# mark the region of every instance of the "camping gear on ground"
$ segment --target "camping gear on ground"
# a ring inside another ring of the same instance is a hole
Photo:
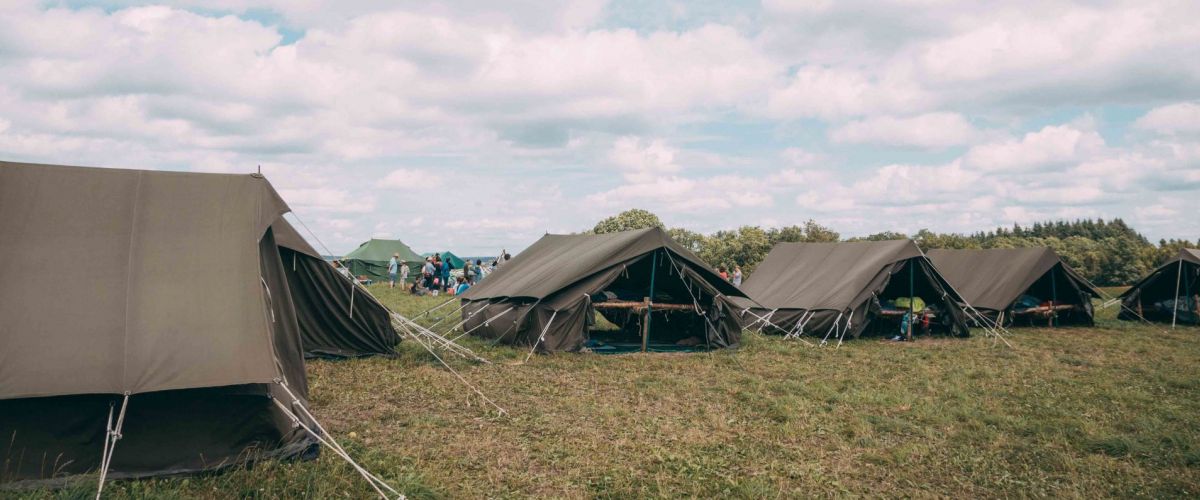
[[[927,254],[937,269],[962,296],[965,301],[990,319],[1008,325],[1055,326],[1072,325],[1093,325],[1094,308],[1090,299],[1101,296],[1100,292],[1062,260],[1053,250],[1047,247],[1004,249],[932,249]]]
[[[791,337],[810,335],[819,337],[824,341],[858,336],[867,331],[891,336],[894,327],[908,311],[907,297],[921,297],[921,310],[930,309],[931,331],[961,336],[970,334],[964,314],[958,303],[959,299],[911,240],[873,242],[817,243],[778,243],[741,287],[754,302],[734,299],[740,307],[739,318],[744,326]]]
[[[376,282],[385,282],[389,281],[388,268],[389,263],[395,254],[399,254],[399,260],[404,261],[410,270],[410,277],[418,275],[426,259],[414,252],[410,247],[400,240],[371,239],[345,255],[341,260],[355,276],[365,276]]]
[[[488,278],[462,294],[462,314],[465,329],[476,335],[511,344],[531,346],[531,352],[576,351],[586,347],[594,351],[606,346],[638,344],[636,351],[691,349],[695,346],[676,345],[682,338],[700,337],[704,348],[736,346],[741,333],[726,298],[744,296],[740,290],[725,281],[690,251],[673,241],[661,227],[605,234],[547,235],[494,271]],[[589,328],[596,312],[623,328],[601,342],[588,344],[593,332]]]
[[[1131,321],[1143,319],[1179,325],[1200,325],[1200,309],[1196,308],[1197,298],[1200,293],[1200,249],[1181,249],[1178,255],[1164,263],[1146,276],[1119,297],[1122,303],[1122,309],[1117,318]]]

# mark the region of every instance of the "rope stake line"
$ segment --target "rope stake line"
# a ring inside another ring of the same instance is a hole
[[[523,364],[528,362],[530,358],[536,350],[537,347],[542,343],[547,332],[549,328],[555,319],[558,311],[554,311],[550,319],[545,326],[542,331],[539,337],[528,354],[523,362]]]
[[[454,342],[480,328],[485,326],[489,326],[490,322],[502,316],[515,309],[515,307],[509,307],[509,308],[496,315],[491,317],[472,328],[465,331],[463,333],[452,339],[449,340],[452,342]]]
[[[326,438],[303,422],[296,413],[277,399],[272,398],[272,402],[287,416],[292,420],[293,424],[302,428],[321,444],[329,448],[331,452],[345,461],[362,476],[381,498],[386,499],[391,498],[383,491],[382,486],[395,494],[399,500],[407,497],[397,492],[384,482],[355,462],[336,442]],[[294,401],[297,406],[304,408],[299,402]]]

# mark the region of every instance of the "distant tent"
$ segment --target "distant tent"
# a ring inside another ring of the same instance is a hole
[[[597,351],[648,350],[673,350],[735,346],[741,333],[726,298],[745,295],[718,276],[709,266],[658,228],[605,234],[547,235],[494,271],[486,280],[468,290],[463,297],[463,328],[479,336],[511,344],[530,346],[542,352],[575,351],[586,348]],[[596,310],[621,329],[615,332],[593,331]],[[651,298],[648,314],[644,298]]]
[[[462,269],[466,263],[464,260],[451,252],[447,251],[437,253],[441,256],[443,261],[450,263],[454,269]],[[426,257],[436,255],[433,253],[424,254]]]
[[[0,361],[0,482],[59,482],[68,476],[98,471],[103,456],[111,456],[108,478],[126,478],[206,471],[242,465],[260,459],[316,456],[316,441],[293,421],[306,422],[307,388],[296,307],[272,227],[289,208],[267,181],[259,175],[201,174],[0,163]],[[44,270],[59,267],[70,262],[69,280],[48,279]],[[122,437],[107,449],[107,428]]]
[[[365,276],[376,281],[383,281],[388,279],[388,265],[394,254],[399,254],[401,260],[406,262],[411,271],[417,271],[424,262],[424,258],[416,253],[402,241],[398,240],[371,239],[344,256],[342,261],[354,276]]]
[[[1069,266],[1049,247],[1004,249],[933,249],[926,253],[943,277],[961,294],[968,304],[994,320],[1001,319],[1014,325],[1092,325],[1094,312],[1091,299],[1102,295]]]
[[[744,309],[738,314],[746,327],[763,327],[769,332],[796,335],[813,335],[823,338],[857,337],[866,332],[893,335],[901,332],[899,324],[911,308],[930,317],[930,330],[961,336],[970,334],[965,317],[958,303],[960,299],[911,240],[828,243],[780,243],[775,246],[741,287],[757,304],[740,302]]]
[[[279,217],[272,226],[283,262],[298,319],[305,357],[360,357],[374,355],[392,355],[399,338],[391,323],[391,312],[370,294],[356,289],[358,285],[340,273],[320,256],[286,220]]]
[[[1181,249],[1177,256],[1164,263],[1120,296],[1123,306],[1118,317],[1123,320],[1139,320],[1139,315],[1149,320],[1177,324],[1200,325],[1200,249]]]

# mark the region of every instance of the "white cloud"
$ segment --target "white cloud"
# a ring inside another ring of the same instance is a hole
[[[443,178],[435,172],[421,169],[402,168],[394,170],[381,179],[378,185],[383,188],[409,189],[416,188],[437,188],[443,185]]]
[[[1126,217],[1138,207],[1161,205],[1178,211],[1158,231],[1200,230],[1181,207],[1200,192],[1200,142],[1196,138],[1200,75],[1200,3],[1171,1],[1089,3],[1003,2],[987,6],[938,0],[765,2],[763,12],[729,5],[727,15],[695,21],[692,7],[671,12],[672,25],[627,26],[598,0],[494,5],[476,2],[396,3],[374,1],[180,0],[144,7],[139,0],[117,0],[108,8],[44,8],[44,2],[3,2],[0,10],[0,104],[0,148],[6,159],[177,170],[251,172],[260,163],[281,192],[331,245],[351,247],[373,232],[386,232],[428,249],[520,247],[549,230],[576,231],[615,211],[640,205],[708,230],[768,219],[788,223],[815,213],[846,230],[918,224],[912,214],[958,214],[928,218],[933,228],[970,230],[1013,219],[1087,213]],[[1117,106],[1154,108],[1134,123],[1109,110]],[[1106,142],[1096,131],[1127,127],[1144,132]],[[408,196],[408,178],[426,177],[424,196]],[[1043,127],[1046,118],[1080,112],[1083,118]],[[954,146],[971,146],[957,159],[945,151]]]
[[[653,140],[643,145],[642,138],[628,136],[617,139],[609,155],[610,160],[620,169],[625,179],[632,183],[648,183],[665,174],[672,174],[680,171],[681,167],[675,163],[676,152],[673,148],[667,147],[662,139]]]
[[[890,116],[880,116],[847,123],[831,132],[831,139],[836,142],[856,144],[880,144],[935,149],[971,143],[978,139],[981,134],[962,114],[946,112],[937,112],[902,118]]]
[[[966,162],[972,166],[991,171],[1023,171],[1051,165],[1060,165],[1088,158],[1100,152],[1106,146],[1103,138],[1096,132],[1076,129],[1070,126],[1045,126],[1040,131],[1027,133],[1020,139],[1012,139],[1000,142],[983,144],[972,147],[966,155]]]
[[[1192,102],[1183,102],[1155,108],[1136,120],[1134,126],[1141,129],[1153,131],[1162,134],[1195,134],[1200,133],[1200,103]]]
[[[921,109],[929,106],[936,100],[905,77],[897,75],[885,75],[873,77],[859,70],[807,66],[800,69],[790,77],[784,86],[772,89],[766,104],[766,115],[779,118],[817,117],[827,119],[858,116],[876,113],[902,112]]]

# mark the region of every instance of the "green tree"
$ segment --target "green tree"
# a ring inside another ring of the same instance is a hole
[[[766,232],[762,228],[755,226],[744,226],[733,231],[723,230],[715,233],[706,239],[700,254],[701,258],[715,267],[723,266],[730,270],[734,266],[740,266],[745,274],[749,274],[763,259],[773,246]]]
[[[840,240],[840,234],[827,227],[823,226],[811,219],[809,219],[801,225],[794,225],[781,228],[772,228],[765,231],[772,245],[783,242],[835,242]]]
[[[669,236],[675,241],[681,245],[695,253],[699,254],[703,250],[707,237],[702,234],[682,228],[672,228],[668,230]]]
[[[892,231],[883,231],[885,232],[876,233],[863,237],[854,237],[847,240],[848,241],[879,241],[902,240],[910,239],[906,234]]]
[[[654,214],[646,210],[640,209],[630,209],[602,220],[596,224],[592,231],[599,234],[655,227],[663,228],[664,226],[660,219]]]
[[[951,233],[947,234],[936,233],[926,229],[922,229],[912,238],[923,251],[934,248],[951,249],[958,249],[979,248],[980,246],[978,242],[969,237],[958,234]]]

